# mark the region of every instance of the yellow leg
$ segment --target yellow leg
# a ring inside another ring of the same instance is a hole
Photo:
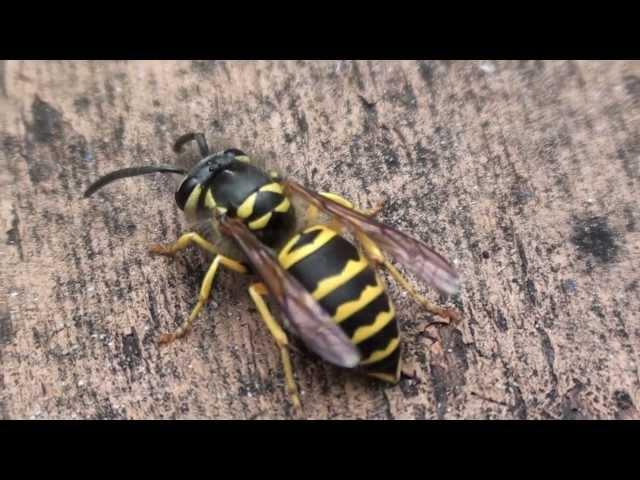
[[[423,296],[419,294],[403,275],[386,259],[383,264],[383,265],[398,283],[411,295],[413,299],[424,307],[428,311],[445,319],[445,322],[431,322],[434,323],[449,323],[450,321],[457,322],[460,318],[460,314],[455,309],[445,308],[439,306],[433,303]]]
[[[287,389],[292,401],[294,407],[299,408],[301,404],[293,374],[293,371],[288,350],[288,340],[286,334],[275,320],[265,302],[263,297],[269,294],[263,283],[257,283],[250,286],[249,293],[257,308],[259,313],[273,337],[280,351],[287,385]]]
[[[248,273],[247,267],[236,261],[218,254],[211,264],[206,274],[202,283],[197,304],[192,311],[190,315],[183,323],[180,327],[173,332],[162,334],[159,339],[159,343],[164,344],[169,343],[185,335],[191,327],[192,323],[201,311],[209,297],[217,270],[221,264],[230,269],[239,273]]]
[[[437,315],[446,320],[443,322],[431,322],[434,323],[449,323],[450,321],[457,322],[460,317],[458,310],[440,307],[418,293],[415,289],[409,282],[384,256],[374,241],[365,235],[360,233],[357,236],[359,242],[368,257],[379,266],[383,266],[393,277],[410,295],[413,299],[431,313]]]
[[[218,252],[214,245],[209,242],[197,233],[191,232],[182,235],[177,241],[172,244],[166,245],[162,245],[156,244],[151,246],[148,250],[152,253],[168,256],[174,256],[177,252],[185,249],[192,244],[195,244],[202,249],[203,249],[217,256]]]
[[[382,202],[377,206],[370,209],[364,210],[355,207],[352,202],[337,194],[326,192],[320,192],[320,195],[333,201],[343,206],[356,211],[370,217],[377,215],[382,209],[384,205],[384,202]]]

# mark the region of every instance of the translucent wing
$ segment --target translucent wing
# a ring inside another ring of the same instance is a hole
[[[356,211],[346,207],[304,187],[293,180],[286,180],[286,184],[289,190],[302,197],[321,210],[336,218],[342,223],[365,234],[370,238],[383,250],[392,255],[395,259],[414,272],[417,276],[430,285],[447,294],[453,294],[458,291],[460,282],[458,275],[450,264],[444,258],[429,247],[423,242]]]
[[[357,366],[360,360],[360,353],[355,346],[299,281],[282,268],[273,255],[247,228],[242,222],[224,216],[220,221],[221,232],[234,238],[265,284],[278,305],[288,320],[296,335],[300,337],[309,348],[324,359],[339,366],[350,368]]]

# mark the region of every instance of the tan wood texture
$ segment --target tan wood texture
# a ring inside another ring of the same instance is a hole
[[[172,242],[187,226],[173,199],[171,179],[158,175],[121,181],[86,201],[81,192],[100,175],[125,166],[173,161],[172,141],[191,129],[234,139],[247,153],[261,152],[272,165],[315,189],[334,191],[367,208],[386,200],[381,219],[427,241],[458,266],[465,285],[453,302],[464,312],[460,328],[426,325],[433,319],[392,284],[389,288],[402,322],[405,367],[415,375],[392,387],[339,370],[302,351],[292,353],[306,418],[422,419],[427,418],[640,418],[640,308],[639,295],[640,213],[640,63],[583,61],[454,62],[310,61],[160,61],[156,62],[0,61],[0,418],[295,418],[286,395],[278,351],[247,296],[248,279],[223,271],[216,281],[211,301],[186,338],[162,349],[155,343],[160,333],[175,328],[191,310],[207,265],[206,256],[191,250],[173,261],[148,255],[149,244]],[[420,284],[419,291],[441,301],[435,293]]]

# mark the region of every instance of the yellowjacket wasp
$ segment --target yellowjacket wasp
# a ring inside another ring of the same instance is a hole
[[[289,355],[286,330],[301,339],[308,348],[330,363],[342,367],[361,370],[368,375],[393,383],[399,381],[401,368],[401,342],[394,308],[377,269],[382,267],[429,311],[448,320],[456,320],[459,312],[435,305],[420,295],[387,259],[385,253],[393,257],[423,281],[444,293],[453,294],[459,289],[459,277],[447,261],[421,241],[375,220],[378,209],[362,212],[345,199],[335,194],[313,192],[291,179],[285,179],[256,166],[244,152],[233,148],[212,154],[203,133],[187,133],[174,142],[174,151],[179,154],[186,143],[196,142],[201,160],[189,170],[169,165],[140,166],[118,170],[101,177],[86,190],[85,198],[116,179],[158,172],[185,175],[175,194],[176,203],[189,219],[203,219],[218,232],[234,241],[243,258],[231,258],[207,238],[194,231],[184,234],[173,244],[152,246],[150,252],[171,256],[193,244],[215,255],[202,283],[198,300],[191,314],[177,330],[160,336],[160,343],[168,343],[185,334],[208,300],[215,276],[220,266],[242,273],[256,273],[261,279],[249,287],[249,293],[280,350],[288,390],[295,407],[300,404]],[[296,210],[291,200],[295,197],[307,203],[305,228],[296,229]],[[266,297],[272,298],[282,313],[283,329],[271,313],[265,301]],[[355,244],[345,238],[342,232],[347,228],[356,240]],[[329,220],[323,223],[317,220],[321,213]]]

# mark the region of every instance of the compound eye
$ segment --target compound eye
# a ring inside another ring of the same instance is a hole
[[[246,156],[246,154],[240,150],[239,149],[231,148],[233,149],[228,149],[224,151],[224,154],[227,155],[242,156]]]
[[[197,179],[192,176],[187,176],[182,182],[179,187],[175,194],[175,199],[178,206],[183,211],[189,197],[198,183],[199,183]]]

